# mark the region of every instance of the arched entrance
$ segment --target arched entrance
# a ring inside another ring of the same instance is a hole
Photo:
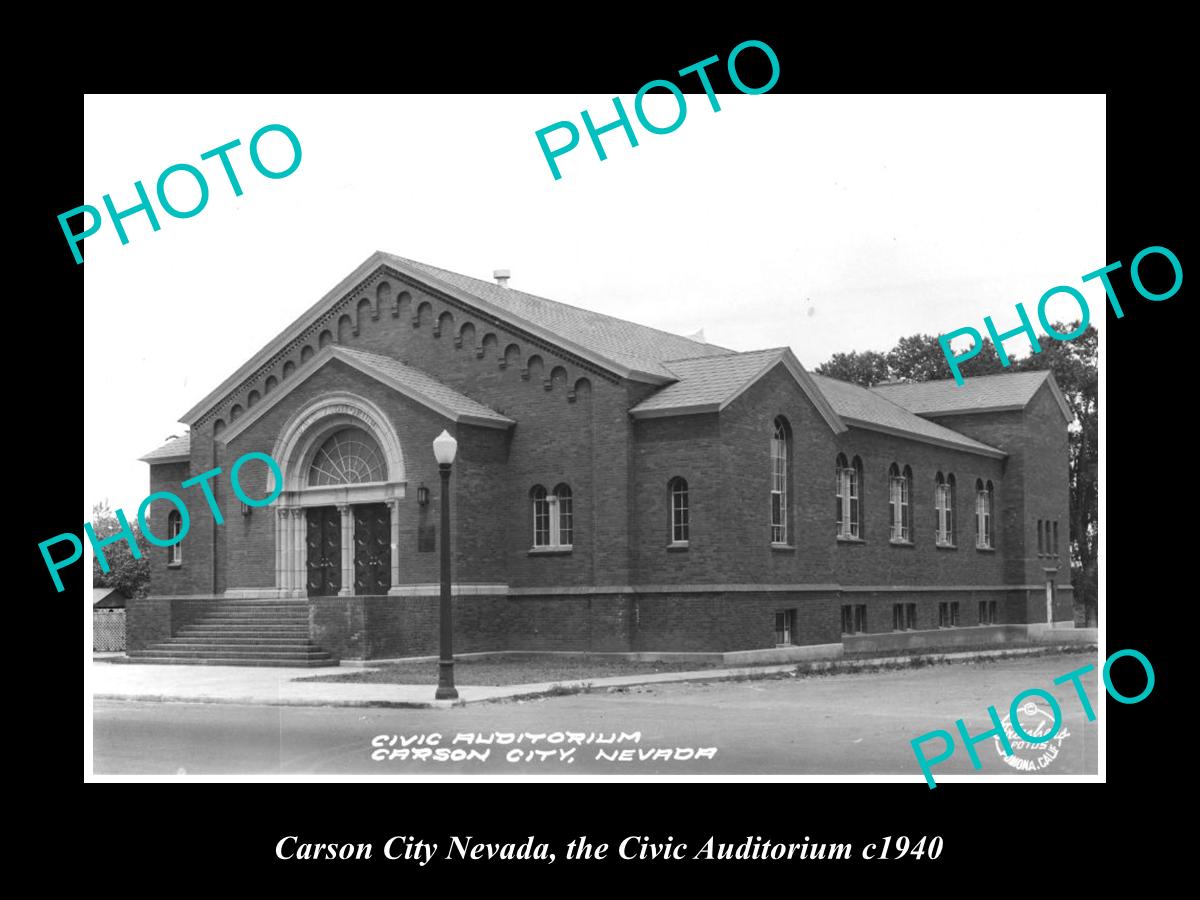
[[[405,496],[405,471],[400,443],[386,416],[372,402],[345,392],[322,396],[294,414],[282,430],[273,453],[281,468],[285,485],[277,503],[276,536],[276,587],[283,596],[312,596],[384,594],[399,581],[399,501]]]

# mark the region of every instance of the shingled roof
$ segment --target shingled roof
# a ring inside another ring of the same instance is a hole
[[[181,437],[176,437],[140,458],[140,461],[152,462],[158,464],[175,461],[190,460],[190,434],[186,434]]]
[[[338,358],[387,382],[404,394],[419,400],[449,418],[474,424],[508,427],[515,424],[514,420],[444,384],[426,373],[389,357],[353,348],[336,346],[330,348],[334,358]]]
[[[649,418],[721,411],[778,364],[784,365],[835,432],[845,431],[845,426],[788,347],[738,353],[727,351],[721,356],[705,356],[668,361],[664,364],[678,381],[665,387],[634,407],[629,413],[635,418]]]
[[[221,441],[228,441],[237,436],[325,366],[336,360],[350,366],[453,421],[503,429],[515,424],[514,420],[459,392],[422,371],[389,357],[339,345],[330,345],[317,352],[304,368],[236,420],[229,423],[221,437]]]
[[[1042,386],[1048,382],[1053,395],[1067,421],[1072,422],[1074,418],[1063,394],[1050,371],[1034,371],[978,376],[972,376],[959,385],[952,379],[911,383],[878,385],[870,390],[920,416],[927,416],[1023,409]]]
[[[907,437],[942,446],[974,452],[998,458],[1006,456],[1004,452],[920,417],[871,390],[855,384],[813,374],[813,380],[843,420],[851,425]]]
[[[438,292],[486,317],[491,316],[518,331],[525,331],[623,378],[659,384],[675,380],[664,364],[667,359],[728,354],[729,350],[639,324],[579,308],[383,252],[377,251],[309,308],[183,416],[180,420],[191,425],[272,359],[277,352],[302,335],[324,315],[378,271],[392,271]]]
[[[589,349],[629,369],[670,377],[672,370],[664,363],[669,360],[701,356],[717,356],[728,354],[730,350],[650,327],[531,294],[401,257],[385,254],[388,260],[400,266],[406,266],[495,306],[521,321],[533,324],[552,334]]]

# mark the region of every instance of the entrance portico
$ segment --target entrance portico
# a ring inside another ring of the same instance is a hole
[[[400,583],[399,534],[399,504],[406,496],[405,468],[400,442],[386,415],[371,401],[347,392],[327,393],[297,411],[282,430],[272,453],[282,470],[284,486],[275,503],[275,589],[228,589],[226,597],[287,598],[390,592]],[[268,489],[274,490],[273,478],[268,477]]]

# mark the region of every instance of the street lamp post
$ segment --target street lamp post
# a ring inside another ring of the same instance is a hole
[[[440,577],[440,636],[439,679],[435,699],[459,699],[454,683],[453,634],[451,596],[450,512],[449,493],[451,469],[456,455],[457,443],[453,436],[444,430],[432,443],[441,478]]]

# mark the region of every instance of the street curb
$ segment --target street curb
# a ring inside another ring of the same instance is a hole
[[[485,698],[471,701],[460,700],[456,701],[399,701],[377,700],[330,700],[299,698],[227,697],[150,694],[124,694],[98,693],[93,695],[93,700],[136,702],[148,702],[293,707],[359,707],[426,709],[432,708],[445,709],[464,705],[468,702],[478,703],[485,702]]]
[[[868,668],[891,669],[925,667],[933,663],[956,663],[980,660],[1094,650],[1095,644],[1046,645],[1033,647],[819,661],[743,667],[705,671],[679,672],[624,676],[508,686],[513,689],[511,693],[459,700],[395,701],[380,699],[341,699],[295,698],[190,696],[161,694],[93,694],[93,700],[296,707],[333,707],[423,709],[446,709],[478,704],[523,701],[553,695],[570,695],[586,692],[604,692],[608,689],[681,682],[697,683],[746,680],[790,673],[800,676],[812,674],[835,674]]]

